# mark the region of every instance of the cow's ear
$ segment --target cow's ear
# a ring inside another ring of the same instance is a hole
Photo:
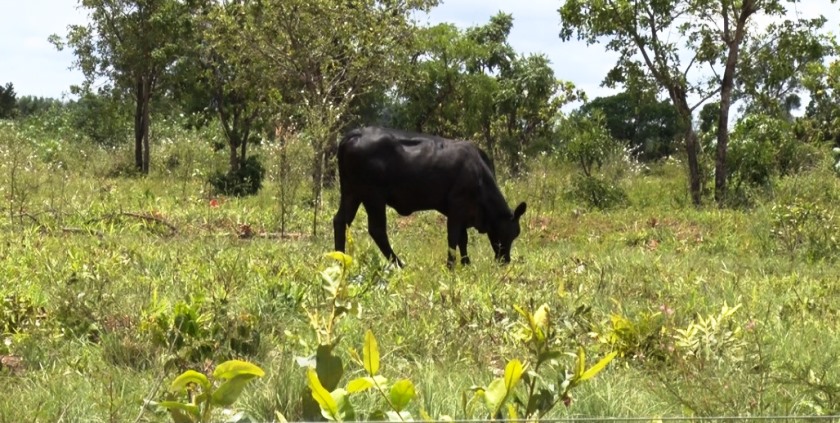
[[[526,209],[526,203],[522,201],[516,208],[513,215],[513,220],[517,220],[525,213]]]

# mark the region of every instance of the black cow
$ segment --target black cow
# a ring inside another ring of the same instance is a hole
[[[481,233],[487,233],[497,260],[510,261],[510,251],[512,243],[520,233],[519,219],[526,210],[524,201],[511,211],[496,183],[492,166],[486,154],[470,142],[449,140],[435,136],[376,127],[367,127],[348,131],[338,146],[338,166],[340,182],[340,206],[333,220],[336,251],[345,251],[345,230],[352,222],[360,205],[364,204],[368,217],[368,232],[383,254],[399,266],[404,266],[392,249],[386,233],[386,204],[404,216],[420,210],[436,210],[447,217],[447,234],[449,250],[447,263],[451,268],[455,260],[453,252],[456,247],[460,248],[462,264],[470,264],[467,249],[467,228],[474,227]]]

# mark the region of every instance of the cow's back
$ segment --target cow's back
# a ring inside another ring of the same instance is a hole
[[[492,172],[488,161],[478,148],[466,141],[453,141],[433,136],[375,127],[367,127],[349,131],[340,143],[338,158],[342,190],[363,197],[380,196],[401,214],[408,214],[414,211],[435,209],[445,213],[453,195],[466,196],[477,196],[486,172]]]

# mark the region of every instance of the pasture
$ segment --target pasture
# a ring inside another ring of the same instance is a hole
[[[143,400],[161,400],[168,384],[186,368],[206,372],[222,361],[237,357],[259,365],[267,375],[250,383],[233,407],[260,421],[301,419],[306,373],[298,358],[314,355],[320,338],[339,339],[335,352],[346,368],[341,384],[361,374],[362,365],[354,360],[369,328],[376,336],[382,356],[382,373],[392,379],[409,378],[418,394],[408,408],[415,417],[483,418],[482,404],[465,414],[462,399],[472,397],[471,387],[488,385],[514,357],[527,363],[532,357],[516,336],[521,319],[514,306],[534,310],[547,303],[556,348],[573,354],[557,358],[556,371],[571,370],[576,350],[582,345],[590,362],[615,350],[619,354],[604,371],[574,390],[572,402],[555,407],[547,417],[774,415],[840,414],[840,321],[839,216],[840,184],[827,153],[810,171],[778,179],[747,208],[692,207],[689,203],[684,165],[673,159],[644,168],[616,160],[605,170],[627,194],[626,205],[604,210],[589,208],[566,194],[576,168],[548,156],[528,159],[528,172],[518,177],[499,175],[501,189],[510,202],[529,202],[509,266],[496,265],[487,237],[470,232],[471,266],[447,271],[444,220],[431,211],[404,218],[388,211],[388,231],[393,246],[408,266],[392,270],[367,234],[363,209],[350,229],[354,262],[347,275],[351,311],[332,322],[321,272],[336,263],[325,255],[333,246],[331,217],[339,204],[336,187],[327,188],[316,222],[307,175],[293,166],[306,167],[306,151],[290,151],[291,179],[278,183],[277,149],[269,145],[254,149],[269,170],[260,194],[244,198],[214,197],[205,182],[208,171],[226,166],[225,152],[214,153],[200,134],[162,128],[153,147],[151,173],[147,178],[123,175],[131,154],[127,149],[105,149],[81,143],[78,148],[9,124],[0,125],[0,295],[1,421],[169,421],[169,416],[153,407],[142,410]],[[358,412],[381,399],[363,392],[355,402]],[[286,217],[281,233],[281,197]]]

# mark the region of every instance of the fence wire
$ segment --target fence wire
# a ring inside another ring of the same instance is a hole
[[[632,423],[641,422],[650,423],[683,422],[697,423],[704,422],[798,422],[840,422],[840,415],[814,416],[801,416],[723,416],[695,417],[666,416],[660,417],[572,417],[534,420],[525,419],[491,420],[423,420],[422,423],[592,423],[596,422],[615,423]],[[383,423],[380,421],[362,421],[357,423]],[[309,422],[296,422],[300,423],[311,423]]]

